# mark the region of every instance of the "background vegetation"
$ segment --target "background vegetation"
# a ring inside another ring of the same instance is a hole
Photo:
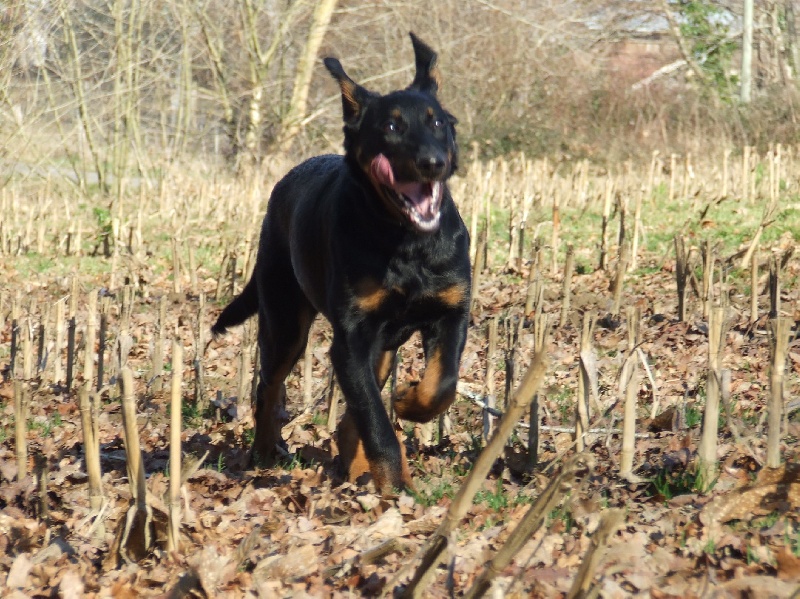
[[[736,103],[741,35],[741,3],[700,0],[672,2],[565,2],[376,0],[372,2],[287,0],[179,0],[28,0],[0,4],[0,157],[3,173],[39,176],[67,171],[84,191],[88,181],[110,189],[111,181],[133,176],[152,181],[166,162],[251,163],[279,151],[303,155],[340,148],[338,95],[318,57],[336,54],[356,79],[382,92],[406,84],[412,63],[406,31],[413,30],[438,50],[445,78],[441,97],[460,120],[459,132],[464,150],[475,146],[483,156],[524,149],[532,157],[589,158],[598,163],[648,156],[651,150],[700,153],[721,145],[765,145],[795,140],[797,124],[795,13],[792,2],[759,2],[755,12],[755,101],[745,108]],[[643,85],[640,81],[665,64],[675,68]]]

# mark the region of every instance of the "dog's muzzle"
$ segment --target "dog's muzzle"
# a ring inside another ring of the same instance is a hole
[[[374,181],[380,186],[381,190],[396,206],[415,228],[423,232],[431,232],[438,229],[440,221],[440,213],[444,189],[444,182],[439,180],[403,182],[396,181],[390,161],[385,155],[379,153],[370,164],[370,173]]]

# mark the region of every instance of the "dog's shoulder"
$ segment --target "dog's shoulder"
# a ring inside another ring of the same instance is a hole
[[[309,158],[294,167],[280,180],[276,186],[276,190],[288,187],[292,187],[300,185],[305,186],[323,185],[328,184],[344,167],[344,156],[335,154],[326,154]]]

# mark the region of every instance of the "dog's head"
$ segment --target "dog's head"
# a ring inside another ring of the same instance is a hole
[[[420,233],[438,230],[446,181],[457,168],[457,152],[455,129],[456,119],[440,105],[436,95],[440,84],[436,53],[412,33],[411,38],[415,54],[416,72],[412,83],[407,88],[382,95],[372,92],[352,81],[336,58],[325,58],[325,65],[340,86],[343,104],[345,149],[347,159],[366,174],[390,213]]]

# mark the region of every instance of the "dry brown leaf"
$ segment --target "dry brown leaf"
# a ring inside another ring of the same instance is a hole
[[[58,586],[59,596],[63,599],[81,599],[84,595],[84,584],[82,578],[77,572],[69,571],[63,575]]]
[[[700,520],[706,527],[712,538],[717,538],[721,524],[733,520],[744,520],[776,510],[784,513],[789,510],[800,511],[800,464],[782,465],[777,469],[764,468],[755,483],[745,488],[736,490],[716,498],[707,504],[700,515]]]
[[[313,546],[305,545],[291,550],[285,555],[273,555],[261,561],[255,568],[253,572],[253,579],[256,586],[271,580],[280,580],[286,582],[301,579],[317,571],[320,566],[319,557]]]
[[[800,557],[794,555],[788,548],[784,547],[782,551],[778,552],[776,556],[778,576],[783,580],[796,582],[800,582]]]
[[[30,560],[28,553],[22,553],[15,558],[9,570],[5,585],[10,589],[21,589],[28,586],[28,576],[34,563]]]

